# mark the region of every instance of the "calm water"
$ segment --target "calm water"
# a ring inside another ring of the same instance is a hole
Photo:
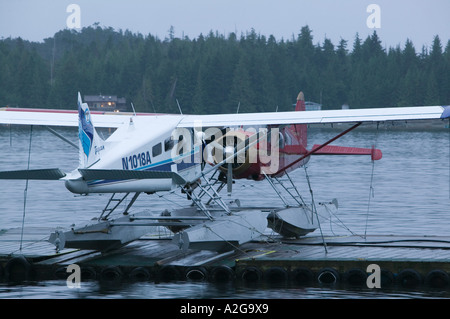
[[[351,232],[360,234],[431,235],[447,235],[450,228],[450,189],[449,134],[448,129],[423,131],[395,130],[389,127],[381,127],[378,131],[364,128],[353,132],[333,144],[347,146],[370,147],[374,144],[383,151],[383,159],[373,165],[368,156],[317,156],[312,158],[307,169],[316,201],[328,201],[336,197],[339,202],[338,215],[322,226],[325,235],[347,235]],[[347,290],[320,287],[298,288],[249,287],[231,284],[223,286],[203,282],[149,283],[126,284],[114,287],[106,287],[97,282],[85,282],[80,289],[68,289],[63,281],[46,281],[27,285],[12,286],[0,284],[0,298],[261,298],[433,298],[450,297],[449,291],[423,291]],[[56,181],[30,181],[28,187],[25,226],[68,227],[72,224],[80,225],[98,215],[109,197],[105,195],[75,196],[66,190],[63,183]],[[46,168],[57,167],[65,171],[75,169],[78,163],[78,151],[46,130],[33,128],[30,168]],[[0,127],[0,170],[27,169],[30,132],[29,127]],[[0,229],[21,227],[24,204],[25,181],[0,181]],[[233,188],[243,204],[273,205],[277,198],[266,182],[237,181]],[[173,195],[161,197],[156,195],[142,196],[134,206],[136,211],[150,208],[157,211],[186,204],[185,196]],[[308,136],[309,146],[324,142],[335,135],[340,130],[322,129],[311,129]],[[300,169],[291,174],[303,193],[308,194],[305,169]],[[74,129],[59,129],[60,133],[75,142],[77,133]],[[372,199],[368,202],[373,168]]]

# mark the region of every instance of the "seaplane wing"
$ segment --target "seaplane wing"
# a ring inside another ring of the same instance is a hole
[[[330,110],[301,112],[280,112],[258,113],[227,114],[205,115],[193,115],[184,117],[177,127],[204,127],[243,126],[275,125],[304,124],[350,123],[359,122],[379,122],[390,121],[413,120],[444,119],[450,117],[450,106],[421,106],[419,107],[370,108],[364,109]]]
[[[78,127],[79,123],[78,115],[78,111],[74,110],[38,109],[14,108],[0,108],[0,124],[34,125],[49,126],[74,127]],[[116,128],[128,122],[130,118],[121,113],[91,112],[92,119],[96,123],[96,127],[107,128]]]
[[[411,120],[443,119],[450,117],[450,106],[419,106],[415,107],[364,108],[360,109],[334,110],[299,112],[272,112],[229,114],[195,115],[183,115],[177,127],[183,128],[202,127],[258,126],[267,125],[310,124],[322,124],[364,122],[377,122]],[[14,108],[0,108],[0,124],[36,125],[78,127],[79,123],[79,115],[77,110],[38,109]],[[131,113],[121,113],[95,112],[91,111],[90,115],[97,128],[117,128],[128,123]],[[147,116],[152,117],[156,114],[142,113],[138,117]]]

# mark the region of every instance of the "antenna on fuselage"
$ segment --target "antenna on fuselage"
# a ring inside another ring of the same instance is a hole
[[[131,101],[131,105],[133,112],[134,116],[136,116],[136,112],[134,106],[134,105]]]
[[[181,115],[183,115],[180,104],[179,103],[177,98],[176,101]]]

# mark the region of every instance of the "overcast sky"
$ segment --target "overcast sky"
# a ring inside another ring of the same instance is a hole
[[[430,46],[435,35],[439,35],[444,48],[450,36],[450,0],[269,0],[102,0],[0,0],[0,38],[17,37],[32,41],[39,41],[52,36],[58,31],[67,28],[67,19],[73,12],[65,12],[70,4],[77,4],[80,9],[80,27],[86,27],[98,22],[102,26],[142,33],[144,35],[152,34],[164,39],[168,34],[169,27],[173,26],[176,38],[186,34],[192,39],[198,37],[200,33],[206,34],[211,30],[227,35],[231,32],[244,33],[254,28],[256,32],[266,36],[274,35],[277,40],[288,39],[298,34],[302,26],[308,25],[313,32],[314,44],[322,43],[326,36],[337,46],[341,38],[347,41],[350,50],[357,32],[363,40],[376,30],[385,47],[403,46],[407,38],[412,40],[416,50],[420,51],[423,45]],[[367,23],[368,17],[378,19],[371,22],[381,22],[378,29],[369,28]],[[367,12],[369,4],[377,4],[379,10]]]

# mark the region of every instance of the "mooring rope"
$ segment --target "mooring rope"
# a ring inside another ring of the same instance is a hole
[[[271,231],[271,234],[266,234],[262,231],[260,231],[253,226],[248,220],[242,218],[246,223],[248,225],[244,225],[243,223],[238,222],[234,220],[230,220],[229,222],[233,223],[240,226],[244,227],[257,233],[264,238],[267,238],[263,240],[264,239],[260,238],[266,243],[271,243],[269,240],[273,241],[271,242],[279,243],[279,242],[276,238],[272,236],[274,230]]]
[[[45,242],[48,243],[48,239],[49,237],[50,236],[46,235],[40,239],[37,239],[32,242],[28,243],[29,244],[23,245],[23,247],[24,249],[29,248],[34,245],[37,244]],[[21,247],[12,251],[7,255],[10,256],[14,255],[17,251],[22,252],[22,244]]]
[[[213,233],[225,242],[230,245],[236,250],[237,250],[246,255],[249,257],[251,257],[251,255],[246,252],[248,251],[245,251],[238,246],[234,245],[233,243],[229,241],[225,238],[213,230],[210,226],[206,225],[204,225],[204,227]]]
[[[338,214],[333,213],[331,209],[327,206],[329,205],[325,203],[321,204],[323,205],[328,213],[329,217],[330,230],[335,237],[336,235],[332,227],[332,224],[336,224],[335,225],[345,229],[346,230],[352,235],[360,237],[362,237],[362,236],[355,233],[336,215]],[[332,217],[335,217],[339,222],[339,223],[332,220]],[[320,216],[324,218],[324,216],[322,215]]]

